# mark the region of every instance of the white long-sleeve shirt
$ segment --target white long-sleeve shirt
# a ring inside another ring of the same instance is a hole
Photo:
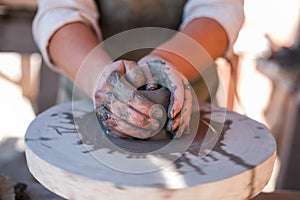
[[[97,34],[97,35],[101,41],[101,29],[98,25],[99,14],[95,2],[92,0],[38,0],[38,11],[33,22],[33,36],[46,62],[50,67],[53,66],[49,59],[47,48],[50,39],[55,32],[61,27],[68,23],[79,21],[91,26]],[[230,52],[235,41],[244,19],[243,8],[243,0],[188,0],[184,7],[183,18],[180,27],[182,30],[188,23],[194,19],[202,17],[207,17],[215,20],[222,25],[226,32],[230,43],[228,50]]]

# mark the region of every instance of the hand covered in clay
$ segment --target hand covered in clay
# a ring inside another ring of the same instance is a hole
[[[184,132],[188,134],[190,130],[189,127],[192,109],[192,94],[191,92],[192,88],[187,79],[170,64],[159,57],[147,56],[137,62],[144,71],[146,65],[150,71],[151,77],[149,77],[149,73],[144,73],[148,75],[147,80],[148,83],[152,81],[165,87],[168,88],[171,93],[170,100],[167,112],[168,121],[166,126],[166,130],[173,135],[174,138],[180,138]]]
[[[139,93],[136,89],[142,85],[145,85],[147,80],[141,68],[133,61],[121,60],[115,62],[108,66],[106,68],[98,82],[94,101],[96,109],[97,115],[100,119],[105,129],[111,134],[126,138],[127,137],[131,137],[145,139],[154,135],[161,129],[164,124],[160,124],[166,117],[162,106],[152,102]]]

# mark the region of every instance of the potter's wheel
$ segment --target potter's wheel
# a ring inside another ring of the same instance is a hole
[[[247,199],[254,196],[260,192],[270,177],[276,154],[276,146],[273,136],[263,125],[243,116],[229,111],[225,114],[222,109],[205,105],[201,106],[200,124],[194,142],[181,152],[172,152],[173,148],[168,148],[171,142],[173,146],[179,145],[180,139],[172,142],[167,140],[161,141],[126,140],[109,137],[101,133],[91,101],[79,101],[74,103],[73,108],[71,103],[63,104],[54,107],[39,115],[31,124],[27,131],[25,138],[27,160],[30,171],[38,181],[50,190],[68,199],[162,199]],[[208,129],[213,129],[216,124],[224,124],[220,136],[213,149],[206,156],[199,157],[199,152]],[[214,122],[210,128],[208,125],[210,120]]]

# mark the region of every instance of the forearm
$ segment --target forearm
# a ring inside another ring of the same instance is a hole
[[[204,48],[209,55],[213,60],[223,55],[227,49],[229,44],[228,38],[226,33],[222,26],[215,21],[211,19],[207,18],[199,18],[190,22],[181,32],[191,38],[197,43]],[[199,52],[192,51],[193,47],[189,47],[184,39],[183,40],[179,33],[158,48],[151,52],[151,54],[160,56],[171,63],[191,81],[198,74],[194,67],[184,58],[177,54],[166,51],[159,50],[161,49],[159,48],[166,49],[170,48],[176,52],[176,48],[180,52],[182,51],[189,52],[189,54],[194,54],[196,58]],[[204,66],[200,63],[195,63],[199,66]],[[197,61],[200,62],[201,59]],[[193,55],[190,56],[193,57]]]
[[[208,18],[200,18],[190,22],[181,32],[185,34],[194,39],[198,43],[206,50],[213,60],[223,55],[227,49],[229,43],[226,32],[220,24],[213,20]]]
[[[99,43],[99,41],[94,33],[91,28],[84,24],[80,22],[75,22],[73,23],[67,24],[58,30],[52,37],[49,43],[48,49],[49,55],[51,60],[60,71],[74,82],[83,90],[90,96],[95,82],[97,79],[101,68],[96,67],[100,65],[96,65],[84,66],[90,69],[80,69],[81,65],[84,60],[88,55]],[[110,58],[103,49],[97,48],[98,62],[101,64],[105,65],[110,62]],[[77,77],[78,73],[84,74],[80,72],[82,70],[87,70],[88,73],[84,75],[86,76]]]

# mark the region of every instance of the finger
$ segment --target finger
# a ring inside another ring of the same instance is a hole
[[[124,64],[122,60],[114,62],[106,67],[101,75],[101,76],[98,81],[97,87],[97,91],[99,89],[101,89],[107,85],[107,79],[111,74],[112,71],[116,71],[120,73],[120,74],[124,74],[126,69],[125,68]]]
[[[148,66],[148,63],[144,64],[141,64],[140,67],[143,72],[144,75],[146,80],[145,83],[146,84],[155,84],[155,82],[151,72]],[[148,89],[147,87],[146,89]],[[151,89],[150,87],[149,89]]]
[[[95,107],[98,108],[101,104],[105,103],[109,103],[110,101],[111,91],[107,88],[103,88],[98,90],[97,90],[95,94]]]
[[[169,89],[171,93],[170,102],[168,110],[168,117],[172,119],[180,112],[184,99],[184,87],[182,83],[183,75],[182,75],[174,69],[173,68],[168,66],[163,62],[159,60],[149,61],[148,64],[150,70],[155,81],[156,82],[160,84]]]
[[[157,119],[146,116],[139,112],[134,109],[126,104],[114,98],[113,99],[110,105],[112,113],[118,117],[119,118],[137,126],[144,129],[155,130],[156,130],[160,127],[160,123]]]
[[[127,81],[132,84],[135,88],[138,88],[146,84],[146,77],[145,77],[143,72],[141,68],[140,67],[136,67],[128,71],[126,71],[126,75],[125,76]]]
[[[105,133],[106,134],[116,137],[125,138],[131,138],[131,136],[129,136],[123,133],[119,132],[115,130],[111,127],[108,125],[107,121],[103,119],[103,115],[98,113],[102,111],[99,110],[101,109],[97,110],[97,117],[99,122]]]
[[[163,107],[150,101],[141,94],[125,79],[123,77],[121,78],[119,73],[115,71],[116,72],[112,72],[110,77],[108,77],[107,82],[109,86],[110,86],[112,90],[112,94],[119,100],[127,104],[136,110],[145,115],[151,117],[155,117],[153,118],[159,119],[163,118],[164,112]]]
[[[167,129],[172,132],[178,128],[179,126],[180,125],[185,124],[183,125],[187,124],[182,122],[189,122],[191,117],[192,107],[192,101],[191,86],[187,83],[184,84],[185,90],[185,96],[183,106],[180,113],[173,119],[169,120],[169,121],[167,125]]]
[[[105,105],[104,104],[102,105],[96,109],[97,116],[99,121],[101,125],[104,129],[106,134],[113,135],[111,136],[116,136],[122,138],[128,138],[132,136],[126,135],[126,134],[116,130],[112,127],[118,126],[117,125],[115,122],[114,124],[115,120],[113,117],[113,115],[109,108]]]
[[[138,68],[138,66],[134,61],[120,60],[111,64],[107,67],[106,68],[102,74],[98,83],[98,87],[99,89],[105,87],[107,78],[111,75],[111,72],[116,71],[120,73],[118,74],[126,74],[124,73],[129,72],[132,70],[136,68]],[[141,70],[138,71],[130,74],[129,77],[131,79],[136,82],[140,82],[143,81],[143,73],[140,72]],[[133,79],[137,78],[140,80],[135,80]],[[136,75],[134,78],[133,75]]]
[[[110,109],[107,104],[103,104],[96,109],[96,113],[98,117],[99,121],[101,121],[104,126],[108,126],[108,125],[113,123],[114,122],[112,111],[111,113]],[[113,124],[113,126],[116,126],[116,124]],[[108,121],[112,120],[111,121],[111,122]]]
[[[190,119],[192,110],[192,100],[191,87],[187,81],[183,83],[185,89],[185,93],[184,104],[181,111],[175,118],[168,121],[166,128],[168,132],[175,133],[173,134],[178,136],[176,137],[180,137],[185,130],[187,130],[186,128],[189,124]]]
[[[106,79],[107,80],[111,75],[111,71],[112,72],[116,71],[121,75],[125,74],[125,77],[131,85],[137,88],[145,84],[146,84],[146,79],[143,72],[137,64],[133,61],[123,60],[121,60],[114,63],[107,67],[105,72],[103,74],[100,81],[99,82],[99,87],[97,88],[104,88],[107,83]]]
[[[144,139],[149,138],[154,135],[160,131],[160,129],[156,130],[154,130],[144,129],[129,123],[126,121],[119,118],[110,111],[108,107],[102,106],[98,109],[97,108],[97,113],[100,119],[105,127],[110,127],[107,129],[117,131],[116,134],[119,135],[121,134],[130,136],[137,138]]]
[[[153,135],[159,131],[156,131],[144,129],[141,128],[129,123],[128,122],[123,120],[119,118],[116,118],[117,122],[116,121],[117,125],[118,126],[112,127],[117,131],[133,137],[136,138],[145,139],[149,138]]]
[[[181,137],[183,133],[189,133],[189,126],[191,117],[192,109],[192,95],[191,91],[192,87],[190,85],[187,81],[188,80],[184,80],[183,83],[185,91],[184,103],[180,115],[180,120],[177,120],[177,115],[174,121],[177,123],[174,123],[171,129],[175,138],[179,138]],[[178,125],[178,121],[180,121],[179,126]]]
[[[123,133],[121,134],[126,135],[136,138],[144,139],[149,138],[155,133],[159,131],[156,131],[144,129],[129,123],[128,122],[117,117],[113,114],[112,114],[110,118],[104,122],[112,129],[113,129],[119,133]]]
[[[124,66],[126,71],[127,72],[134,68],[138,67],[138,65],[135,61],[129,60],[122,60]]]
[[[188,123],[186,126],[182,126],[178,127],[179,128],[174,131],[175,132],[170,133],[173,135],[173,139],[177,139],[182,137],[183,134],[190,134],[190,127]]]
[[[113,96],[108,88],[104,88],[99,90],[98,90],[95,95],[95,101],[96,109],[105,104],[109,107],[111,112],[115,114],[116,116],[133,124],[142,128],[154,130],[159,128],[160,124],[161,123],[157,120],[148,116],[142,114],[131,107],[129,105],[122,102],[117,99]],[[156,105],[153,107],[149,109],[153,109]]]
[[[126,70],[126,68],[123,60],[118,60],[120,61],[116,61],[111,64],[107,67],[107,70],[106,74],[109,75],[111,71],[117,71],[122,74],[125,74]]]
[[[180,112],[175,118],[169,120],[166,126],[166,130],[171,133],[175,133],[173,132],[180,126],[182,119],[181,119],[182,117]]]
[[[145,84],[146,79],[143,73],[143,72],[137,64],[136,62],[127,60],[121,60],[116,62],[111,66],[109,67],[110,71],[117,71],[121,73],[119,74],[125,74],[126,79],[136,88],[141,86]],[[123,67],[120,67],[121,66]]]

